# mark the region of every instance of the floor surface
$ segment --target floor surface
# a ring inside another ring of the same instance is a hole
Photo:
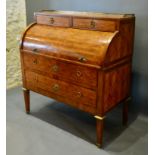
[[[148,126],[147,117],[137,114],[131,112],[130,110],[129,117],[129,124],[127,127],[123,127],[121,123],[121,105],[119,106],[108,114],[105,120],[105,125],[103,141],[103,148],[99,149],[94,145],[96,137],[95,123],[95,119],[90,115],[75,109],[69,106],[35,93],[31,91],[31,114],[27,115],[24,109],[24,104],[22,91],[20,87],[18,87],[7,91],[7,155],[147,155],[148,149],[148,139],[147,135],[148,131],[147,124]]]

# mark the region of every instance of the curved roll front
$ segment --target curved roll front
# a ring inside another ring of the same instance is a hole
[[[46,55],[55,57],[59,59],[59,58],[63,58],[65,59],[93,65],[98,66],[102,66],[109,45],[118,32],[119,31],[113,32],[105,32],[93,31],[77,29],[70,28],[54,27],[43,25],[35,24],[37,25],[32,25],[27,31],[24,36],[22,45],[22,49],[28,51],[35,51],[41,54],[42,53]]]

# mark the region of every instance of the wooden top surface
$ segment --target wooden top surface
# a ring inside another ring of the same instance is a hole
[[[134,14],[119,14],[115,13],[115,14],[110,13],[94,12],[85,12],[71,11],[67,11],[51,10],[43,10],[39,12],[35,12],[35,15],[39,14],[46,15],[57,15],[72,16],[79,17],[98,18],[106,18],[117,19],[132,18],[134,17]]]

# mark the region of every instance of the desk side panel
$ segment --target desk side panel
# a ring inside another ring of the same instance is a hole
[[[130,18],[132,19],[121,21],[120,20],[119,32],[113,39],[108,48],[108,51],[107,51],[104,63],[104,66],[108,66],[117,61],[119,61],[128,57],[132,58],[133,51],[134,37],[135,19],[136,18]]]
[[[103,107],[105,113],[122,101],[129,96],[130,96],[131,88],[131,63],[127,63],[125,64],[120,66],[116,68],[110,70],[103,73],[104,75],[104,80],[103,97]]]

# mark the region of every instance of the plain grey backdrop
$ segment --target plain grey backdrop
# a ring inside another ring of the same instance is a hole
[[[28,24],[32,22],[33,22],[33,13],[36,11],[47,9],[59,10],[78,11],[95,11],[99,12],[116,13],[134,13],[136,17],[135,39],[134,47],[133,66],[133,72],[132,91],[133,103],[129,106],[134,107],[135,110],[147,115],[148,107],[148,1],[146,0],[75,0],[41,0],[26,0],[27,23]]]

